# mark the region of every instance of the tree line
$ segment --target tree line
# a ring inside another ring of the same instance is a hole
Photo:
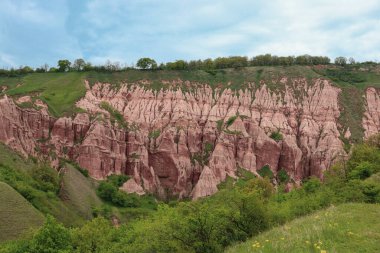
[[[18,68],[4,69],[0,69],[0,76],[17,76],[35,72],[37,73],[52,72],[87,71],[110,72],[124,71],[129,69],[146,70],[210,70],[232,68],[239,68],[251,66],[283,66],[302,65],[306,66],[334,64],[340,66],[359,64],[378,64],[375,62],[366,62],[358,63],[353,57],[348,58],[340,56],[335,58],[333,63],[329,57],[323,56],[313,56],[309,55],[291,56],[278,56],[269,54],[265,54],[249,58],[246,56],[240,56],[220,57],[213,59],[209,58],[202,60],[192,60],[188,61],[182,60],[158,64],[154,59],[146,57],[139,59],[135,65],[127,66],[123,66],[118,62],[113,62],[109,60],[103,65],[94,65],[90,62],[80,58],[72,62],[67,59],[58,60],[57,66],[49,67],[48,63],[34,69],[28,66],[22,66]]]

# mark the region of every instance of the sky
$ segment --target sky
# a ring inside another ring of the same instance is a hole
[[[280,56],[309,54],[328,56],[333,59],[338,56],[352,57],[360,61],[380,61],[380,0],[374,0],[218,0],[53,0],[0,0],[0,68],[26,66],[38,67],[46,63],[56,67],[58,59],[68,59],[72,61],[80,57],[95,64],[103,64],[108,60],[130,66],[142,57],[151,57],[159,63],[180,59],[189,60],[212,58],[224,56],[242,55],[250,57],[267,53]]]

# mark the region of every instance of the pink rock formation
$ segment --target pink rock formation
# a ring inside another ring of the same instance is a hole
[[[364,132],[365,138],[367,138],[372,135],[377,134],[380,130],[380,94],[378,90],[372,87],[366,90],[365,97],[365,103],[366,101],[365,107],[365,111],[364,116],[362,122],[363,127],[365,131]]]
[[[120,189],[128,193],[135,193],[139,195],[143,195],[145,194],[144,190],[141,185],[137,184],[135,180],[133,179],[134,178],[130,179],[126,182],[123,185]]]
[[[322,177],[322,172],[329,168],[336,154],[343,152],[337,120],[340,114],[338,103],[339,90],[326,80],[316,79],[310,84],[303,78],[291,79],[283,78],[276,92],[270,90],[265,84],[258,86],[251,84],[245,89],[239,91],[211,89],[208,85],[179,81],[167,82],[173,87],[197,87],[188,92],[173,89],[156,91],[148,89],[149,82],[144,81],[145,89],[141,84],[124,85],[114,90],[111,85],[98,83],[91,87],[86,83],[87,93],[76,105],[89,113],[80,113],[73,118],[52,118],[47,113],[46,107],[41,106],[40,110],[18,108],[11,99],[4,97],[0,101],[0,140],[26,155],[39,155],[65,157],[76,161],[83,167],[89,170],[91,176],[97,179],[101,179],[112,173],[132,175],[133,179],[127,182],[126,191],[141,192],[139,186],[144,190],[165,197],[169,194],[180,198],[190,196],[197,198],[212,194],[217,190],[216,186],[228,176],[236,178],[236,171],[240,167],[255,173],[265,165],[269,165],[275,174],[283,167],[297,182],[311,175]],[[110,123],[108,112],[100,108],[101,102],[106,102],[122,113],[129,127],[124,129]],[[269,137],[273,131],[280,131],[284,139],[277,142]],[[236,118],[231,124],[226,123],[232,117]],[[94,117],[97,112],[104,116]]]

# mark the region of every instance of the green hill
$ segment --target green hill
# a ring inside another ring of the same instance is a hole
[[[52,215],[66,225],[75,225],[83,223],[84,219],[67,201],[63,201],[59,198],[58,193],[60,186],[59,177],[57,171],[43,164],[37,162],[32,159],[26,159],[3,144],[0,143],[0,181],[4,182],[11,186],[36,208],[42,213]]]
[[[96,188],[95,183],[89,178],[87,178],[69,164],[66,164],[64,175],[63,173],[60,195],[67,205],[72,206],[73,209],[80,213],[81,216],[88,219],[93,218],[92,211],[92,207],[100,207],[102,204],[102,202],[96,193]]]
[[[23,197],[15,190],[7,184],[3,182],[0,182],[0,242],[6,240],[15,239],[22,234],[33,228],[36,228],[42,225],[44,221],[44,216],[35,208]]]
[[[284,225],[273,229],[254,237],[246,242],[237,245],[226,250],[227,253],[266,252],[296,253],[299,252],[327,252],[380,252],[380,225],[379,221],[380,213],[380,204],[343,204],[336,207],[331,207],[325,210],[314,213],[308,216],[299,218]]]

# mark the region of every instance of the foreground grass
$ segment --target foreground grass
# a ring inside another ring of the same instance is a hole
[[[285,253],[308,252],[372,252],[380,252],[380,224],[378,220],[380,213],[380,204],[343,204],[336,207],[331,207],[325,210],[317,212],[311,215],[297,219],[283,226],[275,228],[251,239],[244,243],[239,244],[226,250],[227,253],[264,252],[281,252]]]
[[[43,224],[44,220],[44,216],[14,189],[5,183],[0,182],[0,242],[7,240],[16,239],[22,234],[33,228],[39,227]]]

